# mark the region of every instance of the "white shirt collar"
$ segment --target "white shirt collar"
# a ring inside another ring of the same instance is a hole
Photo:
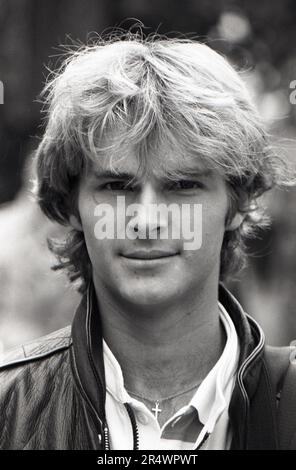
[[[211,433],[217,421],[224,410],[228,407],[233,387],[233,378],[236,373],[239,354],[239,346],[237,334],[233,323],[229,315],[226,311],[222,304],[219,303],[220,318],[223,324],[227,338],[223,352],[219,359],[200,385],[194,396],[189,404],[197,409],[200,421],[207,427],[206,432]]]

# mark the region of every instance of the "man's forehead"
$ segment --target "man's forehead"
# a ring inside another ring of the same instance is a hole
[[[213,172],[201,160],[198,156],[183,155],[177,152],[171,153],[166,155],[159,153],[159,155],[146,158],[142,158],[134,152],[121,155],[102,155],[93,161],[89,167],[88,175],[93,175],[98,177],[108,175],[120,175],[125,174],[138,179],[144,179],[152,176],[158,179],[179,177],[182,175],[186,176],[195,175],[208,175]]]

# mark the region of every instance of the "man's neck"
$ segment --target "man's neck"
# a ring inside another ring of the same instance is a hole
[[[111,296],[96,287],[97,296],[101,315],[104,339],[121,366],[126,388],[139,395],[156,400],[163,397],[177,393],[201,382],[217,361],[223,350],[225,342],[225,334],[219,318],[217,289],[201,290],[199,294],[176,305],[153,307],[149,310],[142,311],[134,306],[119,306]]]

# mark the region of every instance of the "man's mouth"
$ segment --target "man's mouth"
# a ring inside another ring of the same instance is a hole
[[[178,254],[178,252],[169,250],[158,250],[154,249],[150,250],[138,249],[139,250],[134,250],[125,252],[120,255],[126,258],[138,260],[155,260],[164,258],[168,258],[174,256]]]

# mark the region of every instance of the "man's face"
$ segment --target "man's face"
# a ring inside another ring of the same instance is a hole
[[[78,205],[81,225],[92,265],[96,288],[104,292],[108,292],[119,301],[131,303],[140,307],[158,304],[167,305],[187,298],[198,289],[202,289],[207,280],[213,287],[218,285],[221,247],[225,230],[225,223],[228,206],[228,199],[224,180],[218,175],[197,166],[195,174],[185,176],[176,181],[169,180],[166,176],[151,170],[147,172],[141,179],[137,179],[138,161],[132,149],[124,165],[112,163],[119,174],[111,174],[107,157],[90,168],[82,178],[79,186]],[[110,221],[110,228],[122,223],[126,231],[121,240],[113,236],[99,240],[96,229],[99,218],[97,210],[105,203],[113,210],[106,215],[104,220]],[[184,229],[184,223],[188,227],[188,217],[190,217],[191,228],[198,226],[202,233],[201,246],[193,249],[188,249],[188,240]],[[152,218],[149,211],[153,204],[175,205],[180,211],[172,212],[168,217]],[[137,213],[123,217],[118,208],[118,195],[125,204],[126,209],[132,204],[139,204]],[[202,206],[202,218],[194,219],[197,214],[193,211],[194,204]],[[193,209],[181,216],[184,205]],[[172,161],[178,161],[179,156],[175,155]],[[179,233],[179,238],[175,238],[174,233]],[[161,232],[166,236],[161,238]]]

